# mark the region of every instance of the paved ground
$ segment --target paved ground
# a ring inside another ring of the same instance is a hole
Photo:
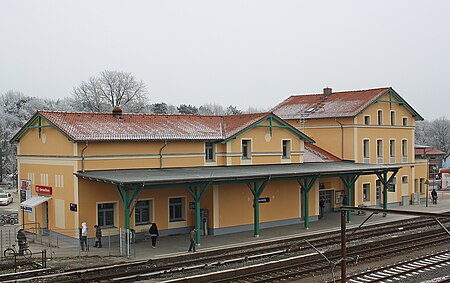
[[[201,245],[197,247],[198,252],[230,246],[240,246],[251,243],[260,242],[269,242],[276,238],[288,238],[294,235],[305,235],[315,233],[318,231],[340,230],[340,213],[327,213],[320,221],[310,222],[310,229],[306,230],[302,224],[298,224],[275,228],[261,229],[259,238],[255,238],[252,231],[216,236],[205,236],[201,238]],[[175,256],[186,253],[189,245],[188,235],[174,235],[174,236],[159,237],[156,249],[152,249],[150,240],[145,241],[143,240],[137,242],[131,250],[131,258],[136,259],[144,259]],[[58,239],[58,248],[33,243],[30,245],[34,255],[43,249],[47,250],[48,257],[64,257],[92,255],[106,256],[111,255],[115,256],[120,254],[118,243],[108,243],[108,237],[103,237],[103,248],[99,249],[91,246],[89,252],[80,252],[76,244],[64,242]],[[432,205],[430,201],[428,208],[425,204],[397,207],[392,208],[394,209],[415,211],[438,212],[446,212],[450,211],[450,192],[445,193],[441,192],[438,205]],[[406,218],[407,216],[392,214],[385,217],[381,215],[374,215],[367,223],[372,224]],[[358,225],[368,217],[353,215],[352,222],[347,227],[353,227]],[[10,230],[16,228],[9,226],[2,226],[2,233],[4,238],[7,235],[6,230]],[[55,242],[54,238],[51,242]]]

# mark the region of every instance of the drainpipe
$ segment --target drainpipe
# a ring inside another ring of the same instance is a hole
[[[344,139],[343,124],[339,122],[339,121],[335,119],[336,122],[340,125],[341,129],[341,159],[344,159]]]
[[[164,141],[164,145],[160,148],[159,152],[160,162],[160,169],[164,168],[163,167],[162,159],[163,155],[162,156],[162,151],[167,145],[167,141]]]
[[[86,142],[86,146],[82,149],[81,158],[82,156],[82,170],[83,174],[85,172],[84,167],[84,161],[85,157],[84,153],[85,151],[88,147],[88,142]]]

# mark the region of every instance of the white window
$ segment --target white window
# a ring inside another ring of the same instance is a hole
[[[370,140],[367,139],[363,140],[363,162],[366,163],[370,163],[370,150],[369,141]]]
[[[251,140],[242,140],[242,159],[251,159]]]
[[[388,185],[388,192],[395,192],[396,190],[396,186],[397,180],[395,176],[390,183]]]
[[[370,183],[365,183],[367,184],[363,184],[363,201],[370,201]]]
[[[424,188],[425,180],[424,178],[420,178],[419,183],[419,189],[420,193],[423,193],[424,192]]]
[[[283,140],[282,143],[282,158],[287,159],[291,158],[291,141],[289,140]]]
[[[383,140],[377,140],[377,162],[378,164],[382,164],[384,162],[383,157]]]
[[[185,219],[185,198],[183,197],[177,197],[173,198],[169,198],[169,222],[173,222],[184,221]]]
[[[407,140],[402,140],[402,162],[404,163],[408,162],[408,145]]]
[[[150,200],[140,200],[136,202],[135,209],[135,221],[136,225],[143,225],[148,224],[152,222],[152,201]]]
[[[394,126],[396,123],[395,119],[396,121],[396,118],[395,111],[391,111],[390,114],[391,121],[391,125]]]
[[[395,146],[396,148],[395,141],[396,140],[390,140],[390,144],[389,148],[390,154],[390,163],[395,163],[396,155]]]
[[[402,124],[403,126],[407,126],[408,124],[408,118],[407,117],[403,117],[402,120]]]
[[[205,161],[215,161],[215,152],[214,143],[210,142],[206,142],[205,145]]]
[[[98,212],[97,218],[97,222],[100,227],[113,227],[114,225],[114,210],[115,204],[113,203],[104,203],[100,204],[97,204],[97,214]]]
[[[378,110],[377,113],[377,121],[378,125],[382,125],[383,121],[383,112],[382,110]]]

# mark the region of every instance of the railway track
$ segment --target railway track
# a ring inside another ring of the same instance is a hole
[[[228,268],[229,266],[262,261],[266,261],[271,258],[277,258],[288,261],[298,256],[304,259],[306,258],[324,261],[317,255],[312,253],[311,249],[303,240],[308,239],[315,247],[333,250],[340,242],[340,237],[337,232],[329,232],[306,237],[299,237],[274,243],[269,246],[265,243],[233,248],[198,253],[157,260],[144,260],[110,266],[73,270],[65,272],[59,271],[55,274],[50,270],[31,272],[24,274],[15,274],[11,277],[5,276],[0,276],[0,281],[5,282],[45,282],[68,282],[81,281],[85,282],[101,280],[107,278],[118,281],[128,278],[128,282],[142,278],[156,278],[170,274],[176,274],[201,271],[214,268]],[[371,237],[382,237],[393,233],[400,236],[411,231],[429,229],[430,225],[435,225],[435,222],[425,219],[416,218],[412,219],[374,225],[361,230],[354,237],[352,242],[357,242],[361,239],[367,240]],[[368,245],[376,245],[374,242]],[[334,256],[330,251],[330,257]]]
[[[288,260],[276,260],[257,265],[249,266],[204,274],[193,275],[181,278],[164,280],[161,282],[170,283],[203,282],[217,283],[230,282],[250,283],[251,282],[287,282],[306,277],[325,270],[330,270],[333,266],[338,264],[340,258],[339,251],[324,252],[331,264],[322,258],[316,258],[309,260],[303,257],[293,257]],[[448,242],[448,236],[445,232],[431,234],[421,235],[407,239],[396,239],[399,241],[391,241],[387,240],[383,243],[372,243],[376,245],[369,244],[351,248],[347,255],[348,258],[352,258],[354,262],[374,260],[395,254],[409,252],[414,249],[436,245],[443,242]],[[141,275],[140,279],[144,279],[146,275]]]
[[[408,281],[413,282],[412,279],[422,275],[422,273],[429,272],[434,272],[438,269],[444,268],[450,271],[450,252],[449,250],[438,253],[424,256],[392,265],[387,266],[352,275],[347,277],[347,282],[352,283],[386,282],[401,281]],[[450,276],[447,278],[443,277],[440,279],[436,279],[432,282],[447,282],[442,280],[450,280]]]

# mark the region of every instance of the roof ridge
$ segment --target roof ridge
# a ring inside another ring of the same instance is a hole
[[[381,90],[385,90],[392,89],[392,87],[377,87],[379,88],[374,88],[355,90],[347,90],[337,91],[333,91],[332,94],[347,93],[361,92],[370,91]],[[290,94],[292,95],[285,100],[285,101],[292,97],[305,96],[314,96],[321,95],[324,93],[308,93],[304,94]]]

